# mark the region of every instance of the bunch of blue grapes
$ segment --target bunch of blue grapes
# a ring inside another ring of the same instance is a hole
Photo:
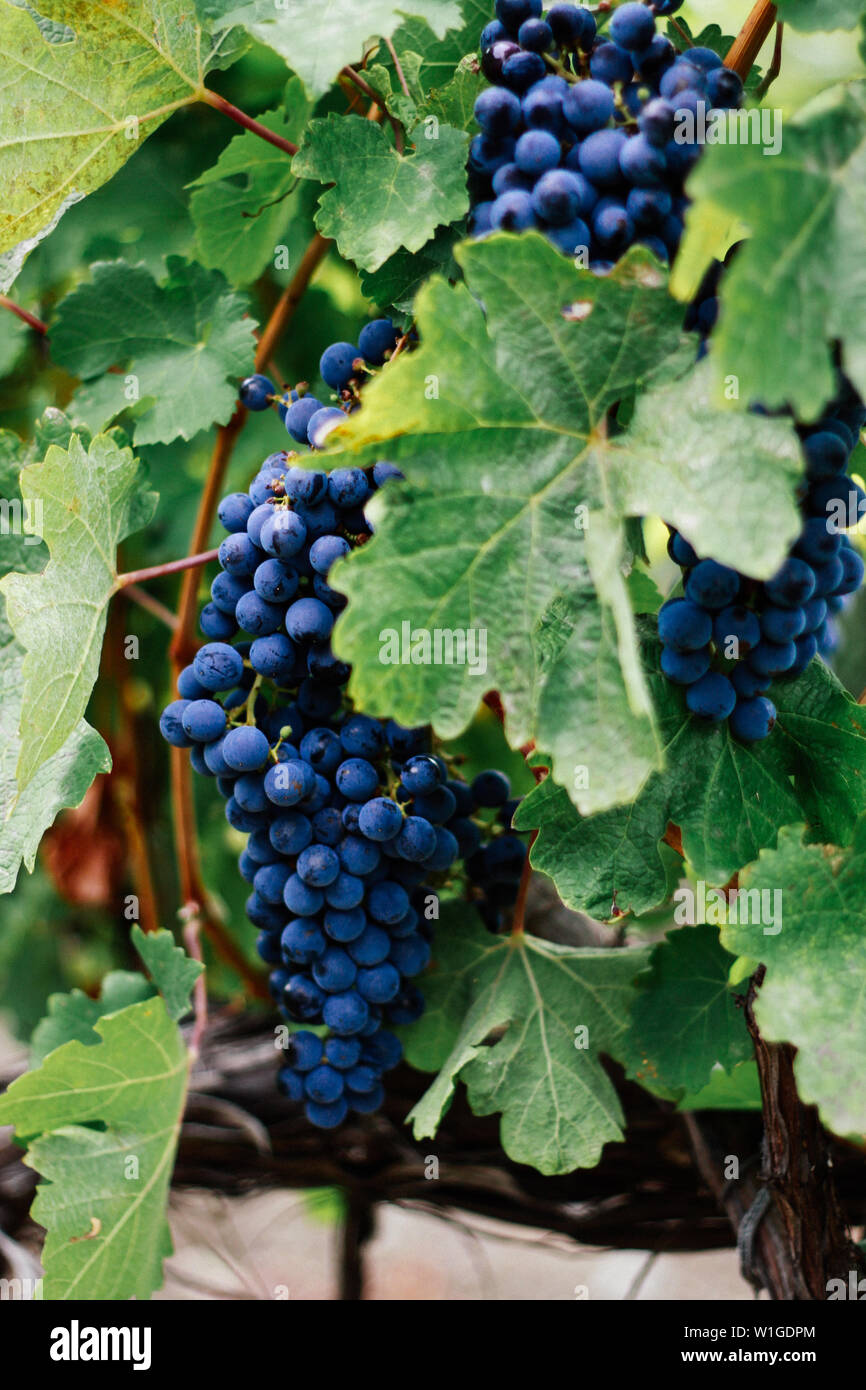
[[[748,743],[768,737],[776,721],[776,707],[766,693],[774,681],[795,677],[804,671],[816,655],[830,652],[836,641],[832,618],[862,583],[865,565],[846,532],[866,515],[866,494],[846,470],[866,418],[866,407],[849,385],[845,393],[815,425],[798,427],[807,469],[799,492],[803,527],[788,557],[774,576],[765,582],[757,582],[710,558],[701,559],[686,538],[673,529],[667,551],[683,571],[683,596],[666,601],[659,612],[658,629],[662,642],[661,669],[669,680],[685,688],[685,701],[691,713],[709,721],[727,721],[735,736]]]
[[[416,1021],[425,1004],[415,980],[429,964],[440,888],[462,886],[491,930],[499,930],[516,898],[526,854],[525,844],[510,828],[515,805],[506,775],[485,771],[468,784],[434,748],[430,727],[408,728],[355,711],[345,693],[350,668],[332,652],[330,633],[346,599],[328,582],[332,566],[373,532],[364,505],[378,489],[403,477],[392,463],[324,472],[315,457],[333,419],[358,408],[363,359],[370,362],[369,324],[355,347],[343,343],[326,349],[320,371],[341,402],[332,407],[299,392],[285,396],[259,375],[245,380],[241,392],[249,408],[284,407],[286,427],[296,442],[314,442],[312,455],[281,451],[267,457],[246,492],[231,493],[219,503],[218,518],[227,533],[219,548],[220,569],[199,619],[206,642],[179,677],[177,696],[161,714],[160,731],[173,747],[188,748],[195,771],[216,780],[230,825],[249,837],[239,859],[240,874],[251,886],[246,913],[258,931],[257,952],[271,968],[270,991],[287,1021],[309,1027],[293,1030],[277,1084],[317,1127],[334,1128],[351,1112],[372,1113],[384,1102],[383,1074],[399,1062],[403,1049],[392,1027]],[[381,362],[397,341],[387,320],[374,323]],[[458,861],[466,866],[455,884]]]
[[[476,238],[497,230],[539,229],[559,249],[570,256],[584,248],[591,269],[604,274],[633,243],[645,244],[664,262],[672,261],[681,239],[686,201],[683,184],[700,154],[700,118],[741,106],[744,86],[711,49],[696,46],[679,53],[668,37],[656,31],[656,15],[667,16],[680,7],[676,0],[653,4],[627,3],[614,10],[605,33],[599,34],[597,17],[589,9],[571,4],[555,4],[543,16],[541,0],[496,0],[496,19],[483,29],[480,42],[482,70],[492,85],[478,96],[474,113],[482,132],[471,142],[469,164],[473,204],[471,229]]]

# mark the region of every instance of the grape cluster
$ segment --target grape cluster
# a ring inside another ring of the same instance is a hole
[[[700,558],[684,536],[672,530],[667,550],[684,574],[684,596],[668,600],[659,611],[658,628],[662,642],[661,667],[668,679],[686,688],[686,704],[692,713],[713,722],[729,719],[732,732],[747,743],[767,737],[775,724],[776,708],[766,694],[773,681],[801,674],[817,654],[829,651],[834,644],[832,616],[863,581],[864,563],[845,532],[866,515],[866,495],[846,469],[866,417],[866,409],[851,388],[814,426],[799,427],[807,468],[799,495],[803,524],[798,539],[777,574],[761,584],[714,560]]]
[[[635,242],[648,246],[663,262],[673,259],[683,233],[684,183],[701,150],[693,118],[741,105],[743,84],[712,49],[693,46],[680,55],[668,38],[656,32],[655,14],[668,15],[680,7],[677,3],[625,3],[612,13],[607,34],[598,34],[596,16],[584,7],[555,3],[542,18],[542,0],[496,0],[496,19],[483,29],[480,42],[482,70],[492,84],[476,100],[475,117],[482,131],[471,142],[469,164],[473,203],[471,230],[477,238],[493,231],[538,228],[566,255],[585,247],[591,269],[603,274]]]
[[[457,860],[466,860],[466,890],[493,931],[516,899],[526,846],[510,829],[514,808],[507,777],[497,771],[482,772],[469,785],[432,748],[431,730],[374,719],[354,710],[344,692],[351,669],[332,652],[330,633],[346,599],[327,582],[332,565],[373,532],[363,507],[376,490],[403,474],[390,462],[324,472],[294,451],[269,455],[246,492],[231,493],[220,501],[217,514],[227,534],[219,548],[220,569],[199,619],[207,641],[178,678],[178,697],[161,713],[160,730],[172,746],[189,749],[193,769],[216,780],[230,825],[248,836],[238,868],[252,890],[245,911],[259,933],[256,949],[270,968],[271,992],[287,1020],[322,1027],[323,1037],[307,1028],[293,1032],[278,1086],[320,1127],[338,1126],[350,1110],[364,1114],[382,1105],[382,1074],[400,1060],[401,1044],[390,1028],[416,1020],[424,1009],[423,996],[413,981],[429,964],[438,888],[450,880]],[[248,408],[284,407],[288,433],[321,444],[320,422],[358,407],[359,358],[383,360],[396,340],[379,319],[362,332],[358,347],[336,343],[321,357],[321,376],[340,396],[341,406],[327,406],[298,391],[286,401],[265,377],[249,377],[242,387]],[[378,342],[371,347],[369,328],[377,328]]]

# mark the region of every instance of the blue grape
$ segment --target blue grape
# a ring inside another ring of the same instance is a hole
[[[336,772],[335,779],[338,790],[350,801],[366,802],[372,797],[379,784],[379,777],[375,767],[364,759],[352,758],[341,763]]]
[[[275,396],[276,392],[274,385],[268,377],[257,373],[247,378],[242,382],[239,393],[240,402],[248,409],[252,411],[260,411],[266,409],[271,397]]]
[[[288,609],[285,615],[285,626],[287,634],[297,642],[323,642],[327,640],[333,627],[334,617],[330,609],[317,598],[305,597],[295,601]]]
[[[686,688],[686,702],[691,712],[702,718],[718,722],[728,718],[735,706],[737,697],[730,680],[722,674],[711,671]]]
[[[592,77],[607,84],[626,83],[632,79],[634,72],[633,64],[627,52],[615,43],[604,42],[594,49],[590,61],[590,70]]]
[[[722,609],[734,602],[740,590],[740,577],[736,571],[713,560],[702,560],[691,570],[685,584],[686,597],[698,605],[711,609]]]
[[[181,715],[181,723],[186,734],[194,741],[206,743],[213,741],[224,732],[227,722],[225,712],[221,706],[211,699],[196,699],[187,704]]]
[[[366,802],[361,809],[358,820],[358,827],[367,838],[377,842],[382,842],[392,839],[401,829],[403,817],[399,806],[391,798],[379,797]]]
[[[612,15],[609,28],[611,36],[615,43],[629,51],[645,49],[651,41],[655,33],[655,21],[652,12],[644,4],[631,2],[621,5]]]
[[[702,647],[697,650],[682,652],[671,646],[664,646],[662,650],[660,660],[661,669],[667,678],[676,684],[689,685],[701,678],[709,670],[710,656],[709,647]]]
[[[662,642],[680,652],[696,651],[705,647],[712,637],[713,625],[709,613],[698,603],[687,598],[670,600],[663,605],[658,614],[658,631]]]
[[[245,531],[247,521],[254,508],[254,503],[247,493],[238,492],[226,495],[218,504],[217,513],[219,521],[228,532],[233,533]]]
[[[323,1021],[337,1035],[352,1035],[361,1031],[369,1018],[369,1006],[356,990],[348,990],[344,993],[332,995],[325,999],[322,1011]]]
[[[545,76],[546,72],[544,61],[540,54],[519,49],[507,57],[502,65],[502,81],[506,86],[519,93],[523,92]]]
[[[235,648],[220,642],[205,644],[198,652],[193,661],[193,671],[200,685],[206,690],[213,692],[229,689],[237,684],[243,673],[243,658]]]
[[[401,988],[401,975],[399,969],[389,961],[373,967],[359,969],[357,973],[357,991],[364,1000],[375,1005],[385,1004],[396,998]]]
[[[183,724],[183,716],[191,702],[185,699],[181,699],[171,702],[162,712],[159,722],[160,731],[164,739],[173,747],[182,748],[189,747],[193,740],[187,732]]]
[[[320,358],[320,374],[327,385],[338,391],[346,387],[353,376],[353,364],[359,353],[356,346],[347,342],[338,342],[327,347]]]
[[[328,494],[335,507],[346,509],[358,507],[366,501],[370,493],[369,483],[363,470],[359,468],[341,468],[333,470],[328,479]]]
[[[322,954],[314,963],[311,972],[316,983],[328,994],[341,993],[351,988],[355,981],[358,971],[354,962],[347,952],[337,946],[329,945]]]
[[[380,366],[384,364],[386,357],[396,346],[399,334],[390,318],[378,318],[364,325],[360,333],[358,345],[360,356],[373,366]]]
[[[481,92],[475,102],[474,111],[475,118],[484,133],[493,138],[497,138],[514,133],[519,127],[521,116],[521,103],[517,96],[506,88],[498,87],[490,87]],[[384,359],[384,352],[389,349],[384,348],[378,361],[364,352],[365,359],[379,366]],[[360,345],[363,351],[366,327],[374,327],[368,324],[362,332]],[[389,345],[393,347],[396,340],[395,336]],[[379,320],[382,322],[390,324],[390,320]]]
[[[733,733],[740,739],[747,742],[755,742],[767,737],[775,725],[777,714],[776,708],[770,700],[760,695],[750,699],[739,699],[730,717],[730,725]]]
[[[314,397],[304,396],[295,401],[288,409],[285,416],[285,426],[288,432],[295,441],[302,444],[307,443],[307,431],[310,419],[319,410],[323,408],[323,403]]]
[[[619,160],[621,152],[628,138],[621,130],[599,130],[587,136],[580,146],[578,158],[580,169],[587,179],[598,188],[606,190],[618,187],[623,181]]]
[[[262,731],[250,725],[230,729],[223,742],[222,756],[229,767],[239,772],[250,772],[259,770],[266,762],[269,751],[268,740]]]

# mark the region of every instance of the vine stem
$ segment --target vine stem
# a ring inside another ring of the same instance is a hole
[[[0,295],[0,306],[11,312],[41,335],[47,334],[47,326],[44,322],[9,298],[5,295]]]
[[[391,38],[386,36],[385,41],[388,50],[394,64],[396,74],[401,87],[405,95],[411,99],[411,94],[394,45]]]
[[[204,552],[187,556],[155,566],[128,572],[118,576],[115,586],[115,591],[131,585],[136,585],[144,581],[180,571],[205,565],[218,556],[218,549],[213,549]]]
[[[128,584],[123,588],[126,596],[157,618],[173,631],[177,629],[177,617],[166,605],[135,584]]]
[[[357,88],[373,102],[384,110],[393,130],[395,139],[395,146],[398,154],[402,155],[404,151],[404,134],[402,124],[382,105],[382,100],[370,85],[354,69],[347,65],[341,70],[341,74],[348,78]]]
[[[513,938],[523,933],[524,929],[525,910],[529,887],[532,875],[530,860],[531,851],[538,834],[538,829],[532,831],[523,865],[512,917],[511,936]]]
[[[756,57],[777,20],[777,6],[769,0],[758,0],[749,15],[725,58],[725,65],[734,71],[745,81]]]
[[[243,127],[279,149],[292,156],[298,152],[299,146],[273,132],[209,88],[202,88],[199,94],[201,100],[230,118]]]

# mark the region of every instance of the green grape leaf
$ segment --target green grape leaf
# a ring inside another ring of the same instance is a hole
[[[92,998],[79,989],[51,995],[47,1002],[48,1014],[36,1025],[31,1042],[31,1067],[39,1065],[48,1054],[69,1041],[76,1040],[85,1046],[96,1046],[101,1040],[94,1027],[100,1018],[152,997],[156,992],[155,988],[138,972],[114,971],[103,977],[99,999]]]
[[[14,890],[21,864],[32,873],[40,840],[62,809],[79,806],[96,775],[110,771],[111,759],[108,748],[101,736],[82,719],[75,720],[70,732],[50,755],[39,763],[27,784],[19,791],[15,769],[24,755],[25,741],[18,728],[27,729],[26,706],[22,696],[26,655],[15,640],[4,641],[0,634],[0,894]]]
[[[790,23],[795,29],[806,32],[851,29],[857,26],[866,11],[864,0],[777,0],[778,20]]]
[[[697,1092],[687,1094],[678,1101],[676,1107],[679,1112],[707,1110],[733,1110],[762,1111],[762,1103],[760,1081],[756,1063],[752,1061],[739,1064],[730,1074],[720,1067],[714,1068],[708,1083]]]
[[[751,1058],[754,1052],[741,1005],[728,983],[731,958],[720,944],[718,927],[698,924],[667,932],[665,940],[653,949],[648,971],[636,980],[637,992],[622,1049],[628,1073],[655,1093],[675,1094],[691,1091],[696,1092],[708,1084],[714,1067],[719,1063],[729,1074],[736,1065]]]
[[[190,209],[196,232],[198,255],[203,264],[221,272],[234,285],[246,286],[258,278],[268,265],[273,266],[278,246],[286,246],[289,265],[301,257],[300,239],[308,240],[312,230],[312,191],[292,174],[290,156],[249,130],[232,138],[215,164],[193,181]],[[297,143],[311,112],[301,81],[293,76],[287,87],[284,108],[257,116],[259,123],[275,134]]]
[[[410,128],[416,124],[418,119],[418,103],[411,94],[411,85],[409,94],[403,91],[396,74],[380,63],[368,65],[364,72],[364,77],[368,84],[381,99],[380,103],[388,113],[401,122],[406,129]],[[415,68],[421,61],[418,55],[413,55]],[[408,78],[405,69],[403,78]]]
[[[803,827],[785,827],[779,834],[777,850],[764,852],[739,878],[742,891],[774,894],[782,906],[774,928],[758,925],[726,925],[722,931],[722,943],[735,954],[746,954],[765,963],[766,976],[755,1001],[755,1019],[762,1036],[769,1041],[788,1041],[798,1049],[794,1064],[798,1092],[804,1102],[818,1105],[823,1121],[838,1134],[862,1134],[866,1128],[866,1092],[862,1083],[866,1056],[866,1021],[862,1006],[866,982],[866,818],[860,817],[848,850],[803,842]]]
[[[471,134],[477,133],[478,127],[474,117],[474,105],[479,94],[488,84],[474,59],[465,59],[450,81],[441,87],[435,87],[429,92],[425,113],[436,115],[440,121],[454,128],[467,131]]]
[[[5,600],[0,595],[0,894],[14,889],[22,861],[32,873],[39,841],[61,809],[79,805],[94,776],[111,768],[108,748],[98,733],[80,720],[66,741],[43,766],[19,798],[15,773],[21,749],[19,730],[22,718],[22,668],[24,655],[7,622]],[[32,452],[32,445],[25,448],[15,434],[0,430],[0,506],[4,520],[3,544],[0,553],[0,573],[39,573],[47,564],[48,552],[40,537],[39,511],[23,505],[18,482],[18,472]]]
[[[407,1063],[422,1071],[439,1071],[445,1064],[458,1038],[464,1019],[473,1000],[475,954],[464,949],[464,939],[477,930],[479,920],[476,907],[461,901],[448,901],[441,904],[441,917],[436,923],[435,948],[433,962],[423,981],[425,1009],[421,1018],[412,1024],[396,1030],[401,1038]]]
[[[752,746],[738,742],[725,726],[710,726],[687,713],[682,692],[667,682],[658,669],[658,650],[652,647],[650,679],[667,762],[663,772],[649,775],[632,805],[581,819],[565,791],[548,778],[529,794],[516,812],[515,827],[540,831],[532,852],[532,864],[553,879],[565,904],[604,919],[629,910],[638,914],[657,905],[666,895],[666,874],[658,847],[669,823],[680,826],[684,854],[698,878],[719,886],[776,840],[779,826],[808,820],[811,838],[846,844],[857,818],[866,806],[866,711],[855,703],[818,659],[796,681],[780,682],[769,692],[779,712],[776,728],[768,739]]]
[[[201,963],[189,957],[182,947],[176,946],[171,932],[163,930],[146,934],[136,923],[131,930],[132,942],[164,1000],[169,1017],[178,1022],[191,1008],[190,997],[192,989],[203,968]]]
[[[247,374],[252,357],[254,320],[248,317],[246,297],[229,291],[221,274],[173,256],[167,258],[168,280],[160,286],[143,266],[133,267],[122,261],[95,263],[91,281],[78,287],[61,302],[51,331],[53,356],[62,367],[85,379],[98,377],[105,423],[137,400],[144,408],[136,426],[136,441],[140,444],[186,439],[215,423],[226,424],[235,406],[238,377]],[[128,370],[106,376],[112,367],[124,367]]]
[[[439,225],[446,225],[465,214],[469,204],[465,167],[468,135],[440,124],[434,138],[429,138],[433,128],[420,124],[408,135],[415,148],[398,155],[385,128],[359,117],[333,115],[310,122],[302,147],[292,162],[292,170],[301,177],[335,185],[321,194],[315,225],[323,235],[334,238],[341,255],[367,270],[376,271],[401,247],[417,252],[430,240]],[[369,188],[376,188],[375,205],[370,204]]]
[[[459,277],[459,271],[453,256],[456,234],[454,227],[438,229],[434,237],[416,254],[400,249],[373,273],[362,271],[360,276],[362,292],[381,308],[393,308],[402,319],[404,327],[411,320],[415,296],[423,283],[438,271],[452,281]]]
[[[197,21],[194,5],[182,0],[54,0],[39,0],[38,12],[4,2],[0,16],[0,50],[4,72],[4,99],[0,113],[0,254],[8,253],[2,268],[5,289],[30,249],[53,228],[64,210],[107,181],[172,110],[194,101],[208,71],[231,60],[237,51],[237,33],[226,32],[212,40]],[[49,23],[72,30],[72,42],[47,42],[42,27]]]
[[[507,938],[493,937],[479,925],[454,932],[443,963],[435,963],[428,980],[433,983],[439,968],[466,993],[468,1007],[458,1037],[437,1078],[410,1114],[416,1138],[432,1137],[450,1103],[458,1077],[466,1084],[469,1103],[476,1114],[502,1113],[501,1140],[505,1152],[515,1161],[530,1164],[546,1175],[596,1165],[605,1143],[622,1138],[623,1117],[618,1097],[599,1059],[602,1053],[617,1058],[634,993],[631,982],[648,957],[646,950],[573,949],[521,934]]]
[[[141,469],[129,449],[121,448],[108,436],[97,436],[87,453],[74,434],[67,450],[52,444],[43,462],[30,465],[22,475],[22,487],[31,505],[42,508],[42,534],[52,557],[42,573],[7,575],[0,583],[12,629],[25,653],[20,677],[20,749],[17,762],[18,789],[22,794],[39,774],[39,804],[47,800],[46,765],[56,755],[65,759],[56,766],[67,784],[63,794],[80,785],[84,770],[78,759],[86,751],[92,780],[95,749],[81,720],[97,675],[107,606],[116,583],[115,552],[121,540],[150,521],[157,498],[144,490]],[[74,734],[78,740],[74,760],[64,746]]]
[[[859,252],[859,232],[866,214],[866,84],[849,84],[830,107],[825,100],[815,112],[785,124],[784,153],[767,158],[759,144],[718,145],[707,150],[688,182],[699,215],[707,206],[745,224],[751,234],[726,271],[721,288],[722,312],[712,336],[709,358],[719,391],[731,378],[737,382],[741,401],[759,400],[769,408],[791,407],[803,419],[813,419],[837,392],[834,340],[841,343],[842,365],[862,394],[866,394],[866,289]],[[687,262],[690,248],[688,230],[683,251]],[[822,247],[817,274],[814,247]]]
[[[391,36],[407,12],[422,16],[440,38],[449,29],[460,23],[460,11],[454,0],[372,0],[360,0],[349,6],[339,0],[283,0],[278,8],[271,0],[241,0],[216,19],[216,26],[241,25],[255,38],[274,49],[301,78],[312,95],[319,96],[328,89],[342,67],[359,63],[370,38]],[[222,2],[217,6],[209,6],[210,10],[227,8]]]
[[[165,1210],[186,1092],[189,1058],[177,1025],[169,1018],[162,1000],[156,996],[95,1020],[96,1046],[70,1040],[49,1055],[40,1067],[19,1077],[0,1099],[0,1124],[15,1124],[17,1135],[28,1140],[27,1164],[43,1176],[30,1214],[47,1232],[42,1258],[45,1275],[45,1297],[52,1300],[122,1300],[148,1298],[162,1282],[162,1263],[172,1250]]]
[[[437,36],[423,18],[408,16],[393,35],[393,45],[405,70],[410,61],[417,88],[424,93],[443,88],[451,81],[458,66],[467,55],[472,55],[477,60],[480,32],[493,17],[493,10],[488,0],[460,0],[460,23],[441,38]],[[388,54],[380,50],[380,60],[387,65],[390,61]]]
[[[758,579],[770,579],[799,535],[803,523],[796,501],[796,488],[805,468],[797,436],[789,422],[714,404],[709,365],[703,361],[687,380],[662,385],[638,397],[628,433],[611,441],[609,452],[619,462],[614,474],[618,510],[632,516],[656,513],[676,525],[703,557],[712,557]],[[729,504],[747,482],[752,500],[746,508]],[[705,502],[709,486],[716,488],[720,505],[710,510]],[[773,538],[767,536],[766,516],[774,515]],[[713,439],[711,455],[707,450],[707,436]]]
[[[690,397],[701,393],[702,370],[688,375],[695,347],[681,332],[681,310],[666,292],[664,276],[649,252],[636,247],[607,278],[580,270],[536,234],[500,235],[456,248],[467,283],[450,289],[436,278],[423,287],[416,300],[421,347],[391,363],[366,389],[364,407],[332,436],[350,451],[354,446],[399,462],[409,479],[377,497],[376,536],[335,569],[333,581],[350,599],[335,631],[339,653],[353,664],[351,690],[360,707],[413,724],[431,719],[444,737],[456,736],[469,722],[485,689],[497,688],[503,696],[509,742],[518,747],[530,740],[553,757],[554,775],[585,813],[631,799],[661,755],[639,657],[625,575],[630,563],[625,523],[630,514],[658,513],[746,572],[765,573],[779,564],[798,526],[793,487],[802,465],[797,437],[788,423],[755,419],[751,436],[736,411],[701,432]],[[629,432],[606,439],[606,414],[644,387]],[[736,517],[771,509],[780,531],[734,518],[728,503],[733,489],[743,499]],[[475,660],[461,659],[459,646],[432,648],[435,632],[476,641]],[[411,634],[427,634],[432,651],[412,650]],[[670,464],[660,469],[657,450]]]

